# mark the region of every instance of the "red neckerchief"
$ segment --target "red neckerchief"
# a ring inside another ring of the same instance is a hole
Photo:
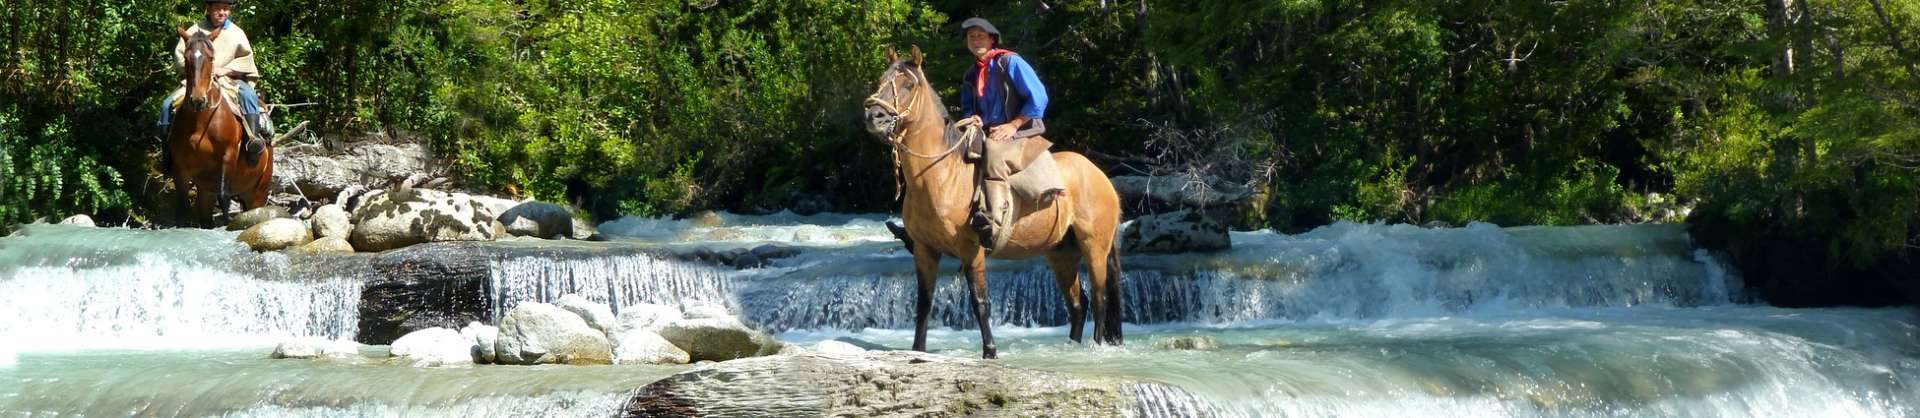
[[[1012,54],[1014,52],[996,48],[991,50],[982,58],[977,62],[978,75],[976,79],[976,97],[980,97],[984,96],[984,89],[987,82],[987,75],[989,66],[992,61],[1002,56]]]

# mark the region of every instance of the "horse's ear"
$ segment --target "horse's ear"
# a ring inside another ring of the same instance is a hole
[[[912,47],[911,54],[912,61],[915,67],[918,68],[922,67],[924,60],[923,55],[919,47],[916,45]]]
[[[886,54],[887,64],[891,65],[899,60],[898,55],[895,49],[892,45],[886,45]]]
[[[225,28],[217,28],[209,33],[207,37],[208,40],[216,40],[221,34]]]
[[[178,29],[177,34],[182,40],[186,40],[190,38],[189,36],[188,27],[183,27]]]

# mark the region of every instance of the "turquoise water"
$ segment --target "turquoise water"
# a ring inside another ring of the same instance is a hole
[[[989,266],[1001,363],[1088,376],[1114,376],[1168,383],[1189,390],[1221,416],[1920,416],[1920,317],[1911,309],[1780,309],[1750,299],[1728,271],[1673,226],[1627,226],[1433,229],[1342,223],[1299,235],[1235,232],[1235,250],[1215,255],[1128,255],[1127,347],[1082,346],[1065,342],[1064,314],[1051,280],[1034,262],[1004,262]],[[495,367],[420,369],[384,362],[385,347],[366,347],[360,360],[267,360],[273,343],[292,337],[350,338],[356,331],[359,286],[369,274],[335,262],[246,252],[225,232],[30,227],[0,245],[0,416],[605,416],[633,389],[691,366]],[[601,226],[616,242],[596,245],[684,249],[787,245],[801,251],[762,268],[734,271],[642,253],[586,259],[504,258],[491,262],[497,307],[579,293],[617,307],[638,302],[717,301],[795,345],[844,338],[896,349],[911,345],[911,258],[886,236],[879,216],[721,216],[701,221],[630,219]],[[930,349],[947,355],[977,356],[978,338],[957,279],[948,278],[939,287]],[[1173,336],[1212,336],[1221,347],[1204,351],[1157,349],[1154,341]]]

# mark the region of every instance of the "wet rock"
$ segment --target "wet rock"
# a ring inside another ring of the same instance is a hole
[[[272,359],[303,359],[326,358],[347,358],[359,356],[360,345],[351,341],[338,341],[317,337],[305,337],[282,342],[277,345],[271,355]]]
[[[475,362],[482,363],[495,363],[497,359],[496,347],[499,331],[497,327],[485,325],[479,322],[470,322],[467,326],[462,328],[460,332],[462,337],[472,341],[475,345]]]
[[[344,239],[349,237],[353,226],[348,213],[341,205],[331,204],[322,206],[315,210],[310,220],[313,228],[313,234],[316,238],[337,237]]]
[[[572,236],[574,222],[570,211],[563,207],[550,203],[529,201],[513,207],[498,215],[498,221],[505,225],[508,232],[512,235],[550,239]]]
[[[518,305],[501,320],[496,348],[499,364],[610,364],[612,360],[612,347],[605,333],[591,327],[579,316],[554,305],[528,302]]]
[[[1195,350],[1204,351],[1217,349],[1219,345],[1216,339],[1210,336],[1169,336],[1155,339],[1152,344],[1154,348],[1166,350]]]
[[[652,257],[667,258],[670,254],[640,245],[624,243],[593,243],[573,241],[543,242],[538,245],[502,241],[498,242],[450,242],[423,244],[361,257],[314,257],[300,261],[304,263],[352,261],[371,271],[367,275],[373,278],[361,292],[357,340],[366,344],[388,344],[405,333],[432,327],[460,328],[473,321],[492,323],[502,314],[494,311],[490,290],[493,279],[491,268],[498,260],[532,258],[555,260],[582,259],[603,259],[647,254]],[[621,313],[627,312],[631,307],[623,307]]]
[[[389,344],[400,336],[416,330],[434,327],[456,328],[475,321],[484,321],[491,317],[488,287],[491,280],[490,263],[502,250],[482,243],[470,242],[452,242],[420,245],[378,254],[368,262],[377,278],[363,289],[360,305],[357,340],[366,344]]]
[[[1055,373],[1012,368],[994,362],[910,352],[848,354],[803,353],[716,363],[672,376],[641,388],[620,411],[623,417],[889,416],[936,417],[1007,416],[1011,417],[1214,416],[1212,411],[1184,407],[1199,403],[1190,393],[1164,385],[1107,378],[1075,377]]]
[[[790,211],[797,215],[806,216],[810,216],[822,213],[832,209],[832,201],[820,195],[804,194],[793,197],[788,206]]]
[[[800,250],[792,248],[768,244],[755,247],[749,252],[760,259],[769,261],[775,259],[791,257],[798,254]]]
[[[66,225],[74,225],[88,227],[96,227],[94,220],[89,215],[83,214],[76,214],[60,221],[59,224]]]
[[[558,306],[579,316],[587,322],[589,326],[604,333],[611,335],[618,329],[617,319],[607,305],[591,301],[577,294],[570,294],[562,297],[558,302]]]
[[[413,332],[402,337],[394,342],[391,349],[391,356],[400,358],[416,367],[454,366],[474,363],[477,349],[474,341],[451,329],[436,327]]]
[[[344,237],[336,236],[331,236],[314,240],[306,244],[292,248],[290,252],[305,254],[351,254],[355,252],[353,247]]]
[[[655,330],[670,323],[684,319],[683,315],[679,310],[669,306],[647,303],[641,303],[632,305],[624,306],[618,316],[619,330]]]
[[[227,227],[228,231],[238,231],[247,229],[270,220],[279,219],[288,219],[293,218],[292,214],[284,208],[277,206],[265,206],[246,211],[234,216]]]
[[[692,361],[714,361],[718,362],[773,354],[779,352],[780,346],[776,340],[768,334],[752,329],[739,320],[731,317],[713,318],[691,318],[675,321],[660,328],[659,334],[678,347],[688,352]]]
[[[279,218],[262,222],[248,228],[237,237],[238,241],[245,243],[255,251],[277,251],[306,244],[313,240],[310,230],[304,223],[298,220],[287,218]]]
[[[1123,244],[1127,252],[1148,253],[1176,253],[1221,251],[1231,248],[1227,225],[1203,212],[1189,209],[1160,214],[1142,216],[1129,223],[1122,233]]]
[[[615,354],[616,364],[687,364],[691,359],[689,354],[653,331],[644,329],[631,329],[621,332],[616,344]]]
[[[487,215],[483,206],[468,195],[421,189],[393,189],[373,195],[352,212],[353,227],[350,240],[354,247],[362,251],[377,252],[429,242],[470,241],[493,241],[497,236],[493,218]]]

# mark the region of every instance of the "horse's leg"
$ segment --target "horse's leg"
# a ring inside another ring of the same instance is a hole
[[[197,226],[210,226],[214,220],[212,211],[217,201],[216,188],[214,184],[219,180],[203,173],[195,179],[195,193],[194,218]]]
[[[1124,275],[1119,258],[1121,253],[1117,246],[1117,242],[1110,242],[1111,250],[1109,251],[1106,266],[1108,268],[1105,283],[1105,290],[1109,304],[1102,313],[1108,317],[1108,322],[1111,324],[1108,329],[1107,342],[1116,346],[1124,344],[1122,326]]]
[[[1108,267],[1110,243],[1090,238],[1083,238],[1079,243],[1088,263],[1088,272],[1094,316],[1094,338],[1096,343],[1117,344],[1110,338],[1117,334],[1119,325],[1117,311],[1120,302],[1109,287],[1111,285]]]
[[[962,260],[967,274],[971,296],[971,305],[978,324],[981,335],[983,358],[988,359],[997,358],[997,350],[991,331],[990,306],[987,293],[985,271],[985,259],[983,255]]]
[[[178,222],[189,225],[196,224],[198,220],[194,213],[194,208],[189,205],[187,197],[190,185],[189,174],[177,155],[169,158],[173,177],[174,189],[175,217]]]
[[[1069,316],[1070,332],[1069,339],[1077,344],[1083,342],[1083,332],[1085,320],[1086,307],[1083,303],[1084,297],[1079,280],[1078,266],[1080,261],[1080,255],[1076,249],[1063,249],[1050,252],[1047,256],[1048,264],[1055,277],[1058,286],[1065,301]]]
[[[933,299],[934,288],[937,281],[937,270],[941,256],[939,252],[930,247],[923,244],[917,244],[913,252],[917,277],[917,287],[915,311],[915,330],[913,346],[913,350],[926,352],[926,340]]]

